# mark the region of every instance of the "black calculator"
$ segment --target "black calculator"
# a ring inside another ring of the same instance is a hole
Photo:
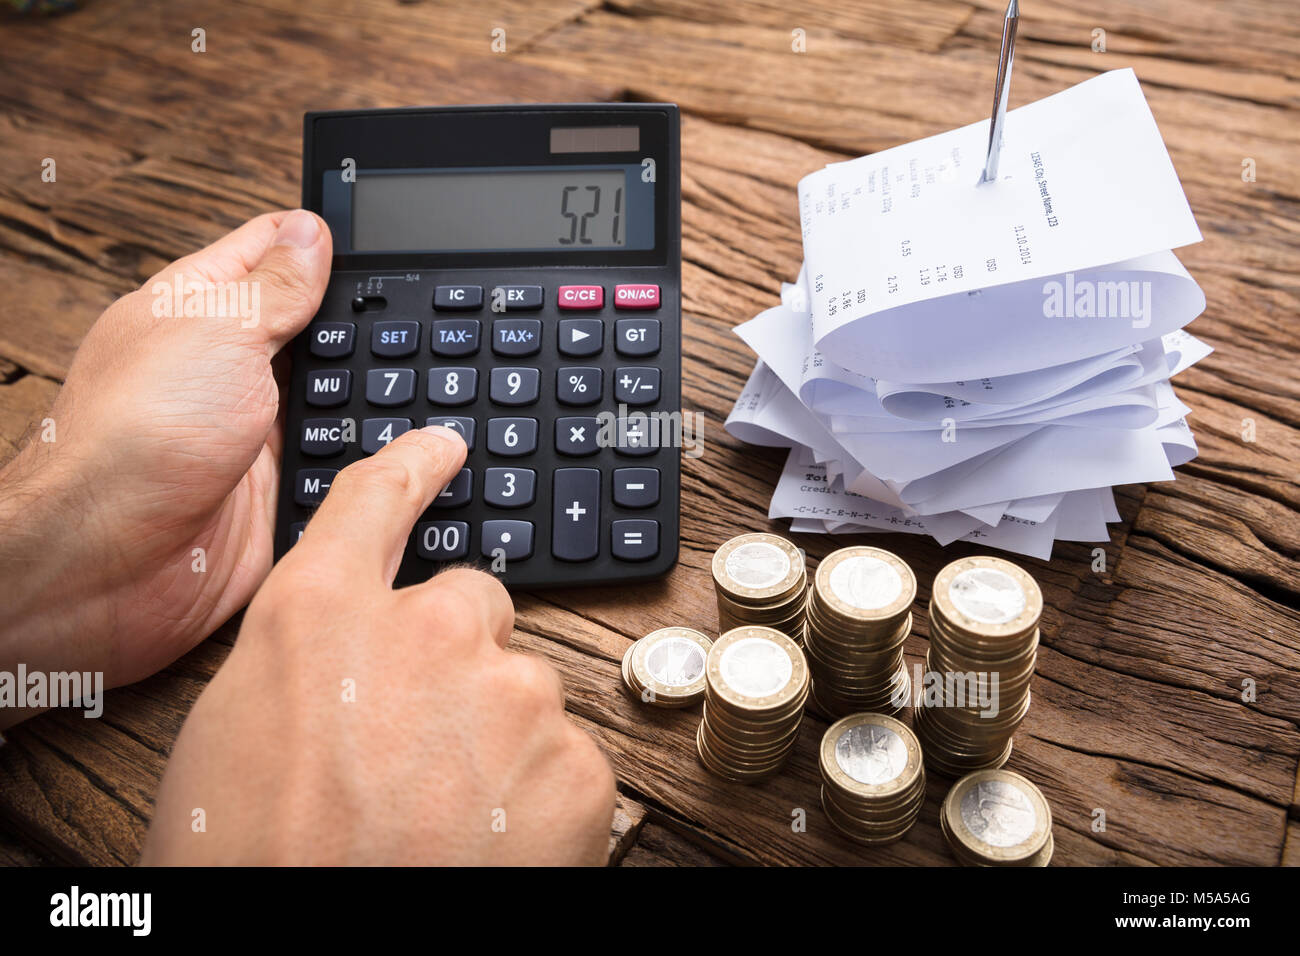
[[[303,205],[323,216],[333,233],[332,275],[317,316],[295,340],[276,533],[276,558],[292,548],[338,471],[411,429],[439,423],[460,431],[470,450],[464,467],[416,523],[397,577],[399,586],[425,580],[447,563],[474,563],[499,575],[508,586],[529,588],[633,581],[663,576],[678,559],[681,347],[679,120],[677,107],[661,103],[391,109],[308,113],[304,122]]]

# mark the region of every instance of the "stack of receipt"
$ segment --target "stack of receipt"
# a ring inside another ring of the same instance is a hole
[[[1112,71],[1007,114],[998,180],[978,186],[988,137],[987,121],[822,169],[801,180],[798,191],[805,261],[795,282],[784,285],[780,303],[735,330],[760,358],[727,421],[727,431],[746,442],[791,449],[768,515],[792,519],[792,532],[891,531],[930,535],[941,544],[961,540],[1047,559],[1055,540],[1108,542],[1107,522],[1119,520],[1111,486],[1173,479],[1172,469],[1196,456],[1196,445],[1169,379],[1211,352],[1182,329],[1206,307],[1204,294],[1171,251],[1202,238],[1133,70]]]

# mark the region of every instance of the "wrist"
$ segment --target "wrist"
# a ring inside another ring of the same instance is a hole
[[[104,644],[97,642],[108,622],[103,619],[108,607],[102,572],[98,574],[84,555],[94,550],[92,530],[84,526],[86,510],[83,483],[47,443],[32,443],[0,471],[0,580],[5,581],[5,612],[0,617],[0,671],[16,674],[19,663],[29,672],[104,670]],[[12,725],[32,713],[0,707],[0,730]]]

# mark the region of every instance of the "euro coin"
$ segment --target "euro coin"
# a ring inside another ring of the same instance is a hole
[[[956,859],[968,865],[1009,866],[1045,866],[1050,860],[1054,845],[1050,807],[1039,789],[1023,776],[1006,770],[984,770],[968,774],[957,781],[947,795],[941,809],[941,827]]]
[[[690,706],[703,698],[706,684],[705,666],[712,643],[704,634],[686,627],[673,626],[654,631],[634,643],[625,655],[623,667],[624,681],[630,691],[642,701],[656,706],[672,708]]]

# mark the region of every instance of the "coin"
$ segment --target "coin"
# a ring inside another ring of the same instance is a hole
[[[875,713],[861,713],[846,717],[833,724],[823,736],[819,753],[819,763],[823,782],[822,803],[827,817],[838,830],[858,842],[881,843],[898,839],[906,833],[919,814],[925,793],[924,761],[918,739],[903,723],[891,717]]]
[[[941,810],[941,826],[956,857],[962,862],[995,866],[1045,866],[1050,859],[1053,845],[1051,812],[1046,800],[1035,785],[1021,775],[1005,770],[981,770],[964,776],[956,782],[944,800]]]
[[[930,767],[941,774],[952,775],[972,770],[999,768],[1010,752],[1012,736],[1028,711],[1040,635],[1038,625],[1042,610],[1042,593],[1029,574],[1005,559],[979,555],[951,562],[936,575],[929,606],[930,636],[925,684],[918,689],[915,728]]]
[[[910,568],[896,555],[878,548],[858,546],[838,550],[829,555],[819,564],[814,581],[814,590],[832,615],[844,619],[869,622],[893,620],[909,609],[915,596],[916,582]]]
[[[788,596],[801,589],[806,573],[803,554],[792,543],[778,535],[763,533],[741,535],[726,542],[715,551],[712,566],[713,574],[717,590],[738,602],[758,603]]]
[[[753,782],[775,772],[786,761],[796,742],[805,704],[811,687],[806,659],[800,647],[784,633],[767,627],[748,625],[729,630],[714,643],[706,660],[704,702],[701,722],[697,732],[697,748],[703,766],[720,776],[737,782]]]
[[[704,634],[689,628],[673,626],[654,631],[634,643],[625,655],[623,667],[625,683],[632,692],[646,703],[664,707],[687,707],[703,698],[706,683],[705,666],[712,643]]]

